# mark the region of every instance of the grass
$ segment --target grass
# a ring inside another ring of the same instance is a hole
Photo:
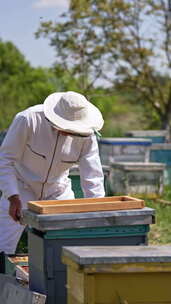
[[[160,244],[171,244],[171,206],[165,206],[160,204],[153,201],[149,202],[149,200],[146,204],[147,206],[155,209],[156,211],[156,223],[150,226],[149,240],[149,244],[159,245]]]
[[[146,206],[155,209],[156,213],[156,223],[152,225],[150,225],[149,240],[149,244],[153,245],[166,244],[171,244],[171,205],[169,206],[162,204],[157,200],[145,200],[146,204]],[[171,185],[166,187],[165,188],[164,192],[161,199],[169,201],[171,202]]]

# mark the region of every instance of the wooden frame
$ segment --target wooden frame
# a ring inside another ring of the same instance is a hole
[[[112,197],[94,198],[86,198],[67,200],[51,200],[33,201],[29,201],[28,204],[28,209],[37,213],[42,214],[46,214],[69,213],[86,212],[105,211],[123,210],[132,209],[139,209],[144,208],[145,204],[143,200],[127,196],[110,196]]]

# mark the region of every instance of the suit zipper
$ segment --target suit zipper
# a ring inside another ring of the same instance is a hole
[[[57,146],[59,134],[59,131],[57,134],[56,141],[53,154],[49,168],[47,174],[46,178],[43,184],[42,183],[42,188],[39,200],[41,200],[43,195],[44,187],[48,179],[50,171],[51,170],[54,158]]]

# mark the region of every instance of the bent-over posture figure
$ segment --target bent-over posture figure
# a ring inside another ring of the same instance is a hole
[[[62,93],[53,93],[46,98],[43,104],[36,105],[25,110],[17,114],[14,119],[0,148],[0,188],[2,191],[2,196],[0,202],[0,251],[4,251],[7,254],[14,254],[19,240],[24,228],[19,222],[23,209],[27,209],[27,202],[31,200],[51,200],[74,199],[74,194],[71,188],[71,181],[68,177],[70,168],[76,163],[79,165],[81,185],[85,197],[104,197],[104,180],[95,132],[101,129],[103,125],[103,119],[99,110],[82,95],[71,91]]]

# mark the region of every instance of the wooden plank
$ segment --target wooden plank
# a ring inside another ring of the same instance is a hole
[[[84,203],[103,202],[108,202],[132,201],[143,202],[143,200],[141,199],[135,198],[128,196],[112,196],[110,197],[92,198],[82,198],[78,199],[62,200],[47,200],[35,201],[31,201],[28,203],[32,203],[32,202],[38,206],[48,205],[48,206],[56,204],[69,204]]]
[[[114,201],[109,200],[105,201],[99,201],[99,202],[95,200],[91,201],[79,201],[75,200],[67,201],[68,200],[64,201],[57,200],[51,201],[37,201],[33,202],[31,201],[28,203],[29,205],[33,203],[35,205],[39,207],[48,207],[56,205],[73,205],[79,204],[77,205],[86,204],[98,204],[105,203],[103,204],[110,203],[116,203],[121,202],[125,203],[130,202],[128,203],[135,202],[139,203],[143,202],[142,200],[136,201],[138,200],[133,201],[128,199],[129,200],[121,201],[120,200]]]
[[[144,201],[140,200],[130,201],[111,201],[99,202],[95,201],[91,202],[91,204],[85,200],[85,202],[79,202],[75,200],[72,200],[72,204],[71,202],[63,201],[63,203],[60,202],[62,201],[54,201],[54,202],[53,206],[52,204],[48,205],[48,201],[46,201],[46,206],[44,200],[43,203],[39,202],[29,202],[28,205],[29,209],[35,212],[42,214],[66,213],[85,212],[104,211],[121,210],[136,209],[140,209],[144,207],[145,206]]]
[[[29,202],[29,210],[31,205],[31,208],[33,205],[37,207],[35,208],[53,208],[54,206],[58,206],[57,207],[61,205],[62,206],[72,206],[79,205],[79,206],[83,205],[87,205],[91,206],[93,204],[99,205],[104,204],[104,206],[107,206],[107,204],[112,204],[112,202],[115,206],[117,203],[121,204],[121,203],[126,206],[129,204],[135,203],[140,206],[144,205],[144,201],[131,201],[127,200],[129,201],[117,201],[111,202],[113,201],[101,202],[95,202],[97,201],[89,202],[75,202],[77,201],[69,202],[62,202],[61,204],[61,201],[54,201],[53,204],[51,202],[49,205],[48,201],[41,203],[41,201],[39,202]]]

